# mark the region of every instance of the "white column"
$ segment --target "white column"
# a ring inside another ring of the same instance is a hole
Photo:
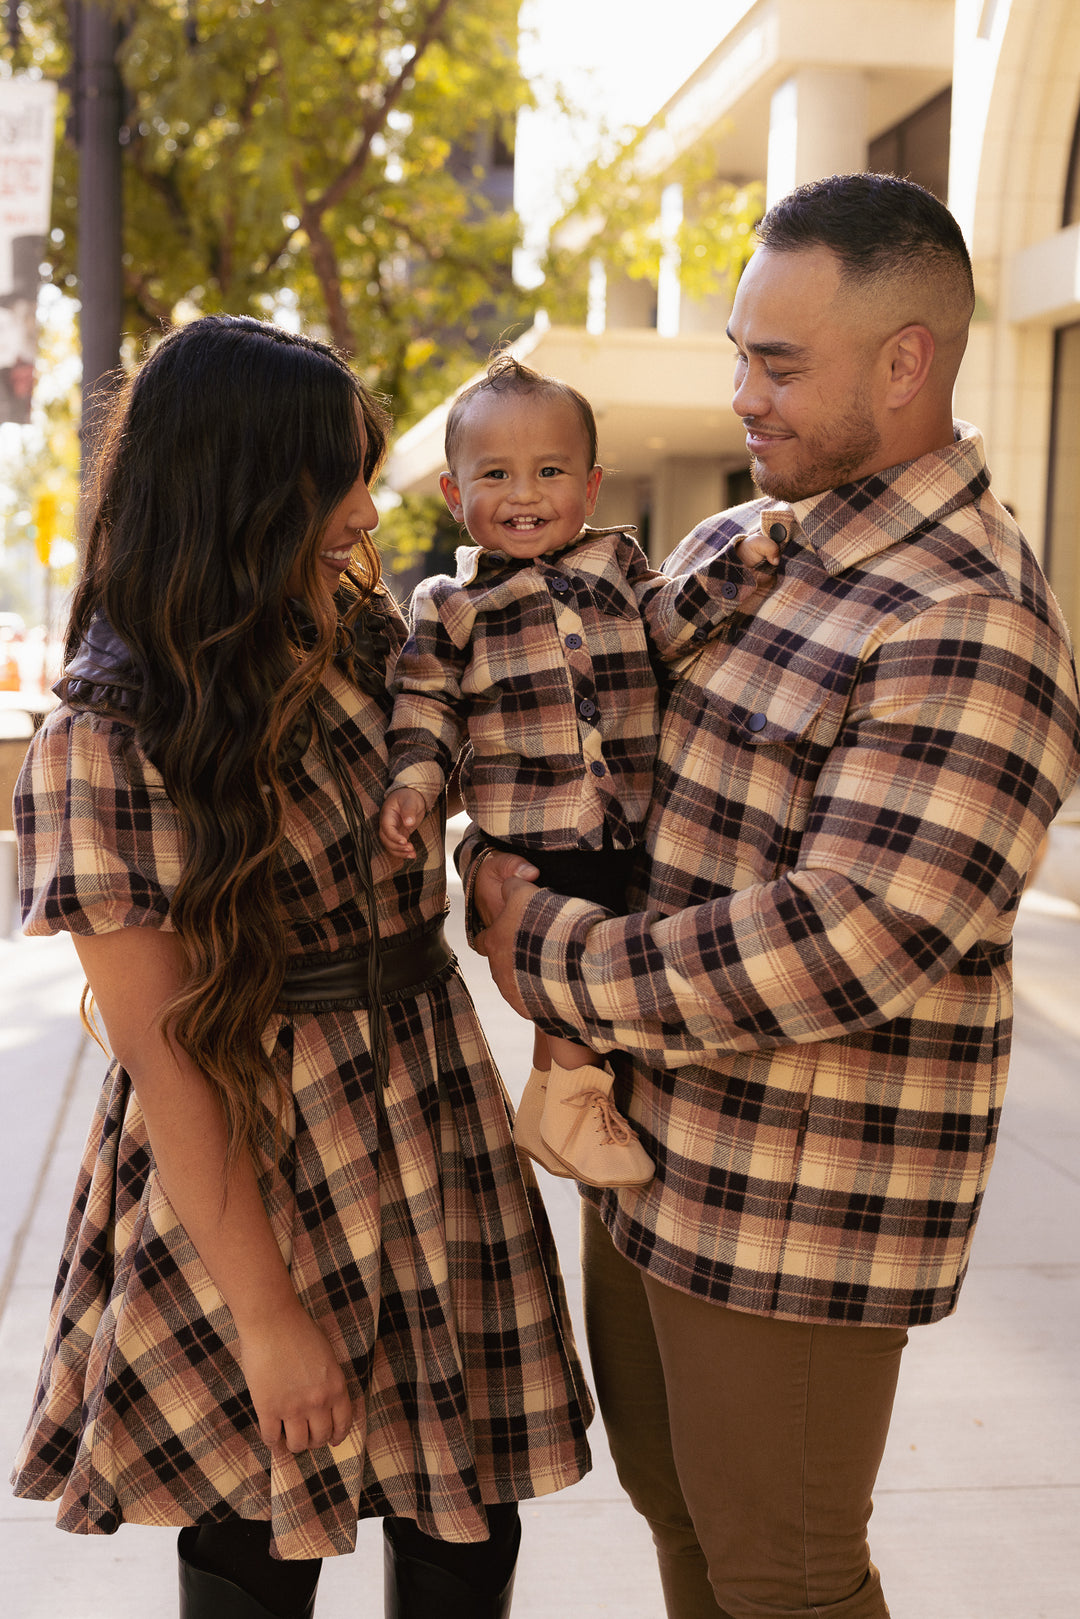
[[[597,257],[590,259],[587,298],[586,330],[591,335],[601,335],[606,330],[607,318],[607,275],[603,260]]]
[[[662,251],[659,268],[657,295],[657,332],[663,337],[677,336],[680,329],[680,256],[677,244],[677,236],[683,220],[683,195],[681,183],[672,183],[665,187],[661,199],[660,228]]]
[[[653,477],[652,496],[651,552],[654,563],[663,559],[703,519],[724,508],[726,504],[723,466],[719,456],[714,459],[702,457],[669,457],[658,464]]]
[[[866,77],[860,70],[804,69],[796,72],[775,91],[771,101],[768,149],[767,206],[802,183],[836,173],[862,171],[867,157]]]

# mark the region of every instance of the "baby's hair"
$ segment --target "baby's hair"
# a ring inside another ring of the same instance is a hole
[[[465,390],[454,400],[447,418],[444,447],[447,467],[453,472],[464,420],[471,402],[479,395],[488,392],[523,395],[540,394],[562,398],[568,401],[578,413],[586,437],[587,463],[590,471],[598,462],[598,441],[595,417],[591,406],[585,396],[565,382],[538,372],[523,364],[511,355],[503,354],[490,363],[483,378]]]

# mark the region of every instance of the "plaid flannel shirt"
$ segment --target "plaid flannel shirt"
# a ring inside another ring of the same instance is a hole
[[[585,529],[570,547],[526,561],[472,546],[458,549],[456,577],[436,576],[420,582],[411,601],[411,634],[398,660],[391,687],[396,699],[390,733],[390,788],[412,787],[433,807],[467,738],[460,779],[462,795],[470,815],[489,837],[533,850],[599,849],[606,826],[614,848],[629,849],[639,840],[650,800],[659,723],[655,663],[671,662],[716,634],[722,623],[762,590],[762,575],[719,553],[693,575],[671,579],[651,568],[639,545],[622,529]]]
[[[754,501],[700,524],[671,558],[673,571],[701,568],[751,524],[779,525],[789,533],[780,578],[757,610],[685,662],[667,700],[639,885],[624,919],[541,890],[527,908],[516,946],[516,981],[532,1016],[550,1030],[574,1031],[596,1049],[619,1050],[617,1097],[658,1166],[648,1189],[593,1194],[621,1252],[666,1284],[750,1312],[806,1321],[901,1325],[933,1321],[954,1309],[993,1152],[1011,1039],[1011,930],[1025,875],[1049,823],[1080,770],[1077,683],[1062,615],[1017,527],[991,493],[980,435],[960,423],[955,445],[787,508]]]

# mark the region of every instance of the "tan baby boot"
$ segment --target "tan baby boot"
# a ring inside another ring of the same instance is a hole
[[[533,1067],[517,1108],[513,1130],[514,1145],[553,1175],[564,1178],[570,1178],[571,1173],[544,1144],[541,1133],[540,1123],[545,1101],[549,1076],[548,1071]]]
[[[568,1071],[553,1061],[547,1078],[546,1097],[540,1121],[540,1136],[551,1153],[580,1181],[595,1187],[645,1186],[652,1179],[656,1169],[633,1130],[612,1103],[613,1076],[605,1069],[591,1065]]]

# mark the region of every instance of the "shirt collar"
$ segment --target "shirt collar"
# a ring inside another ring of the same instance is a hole
[[[863,562],[900,541],[911,539],[919,530],[929,530],[957,509],[974,501],[990,485],[982,438],[976,428],[957,420],[953,444],[818,495],[785,505],[773,504],[761,511],[761,530],[768,535],[771,524],[782,523],[793,539],[811,547],[830,576]]]
[[[458,585],[470,585],[476,582],[481,572],[512,571],[535,564],[556,563],[569,551],[584,541],[619,534],[635,534],[635,525],[622,525],[604,528],[595,528],[586,524],[574,538],[562,547],[534,558],[516,558],[496,549],[489,549],[477,546],[460,546],[455,553],[456,570],[455,581]]]

